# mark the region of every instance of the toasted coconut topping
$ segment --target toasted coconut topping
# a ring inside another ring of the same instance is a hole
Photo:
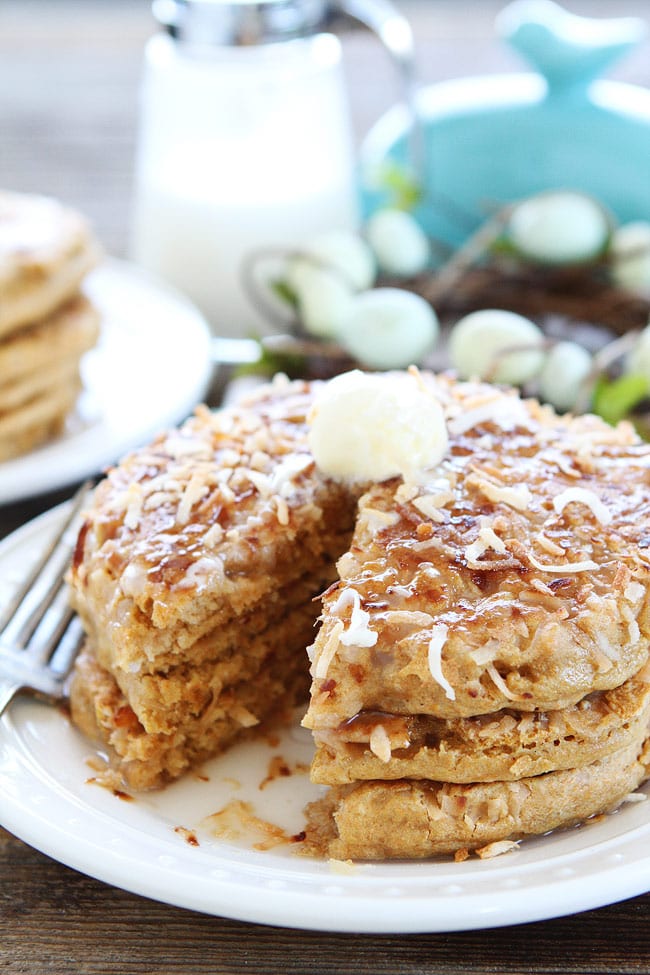
[[[502,539],[495,533],[492,527],[492,521],[486,517],[481,517],[479,521],[480,526],[478,537],[475,542],[469,545],[465,549],[465,557],[469,565],[481,565],[479,560],[488,550],[492,550],[500,554],[505,554],[507,550],[506,546]]]
[[[507,699],[514,701],[519,700],[519,697],[510,690],[502,676],[501,676],[494,665],[495,664],[491,664],[486,667],[486,671],[495,685]]]
[[[553,505],[556,512],[561,515],[567,505],[573,503],[577,503],[582,504],[588,507],[599,522],[603,525],[611,524],[612,518],[612,513],[595,493],[588,489],[575,486],[568,488],[553,498]]]
[[[467,479],[467,484],[474,486],[489,500],[495,503],[502,503],[519,511],[526,511],[529,507],[532,500],[532,495],[527,485],[510,486],[498,485],[493,483],[485,478],[474,475],[470,475]]]
[[[326,643],[317,659],[314,669],[314,677],[320,679],[326,678],[330,665],[338,650],[341,635],[345,626],[340,620],[336,622],[329,635]]]
[[[196,471],[191,477],[184,491],[179,504],[177,512],[176,520],[179,525],[187,524],[190,518],[192,507],[208,493],[210,489],[204,471]]]
[[[530,423],[530,418],[521,400],[515,396],[505,396],[501,393],[496,393],[494,397],[472,409],[464,410],[448,422],[448,430],[451,436],[458,436],[478,426],[488,423],[495,425],[503,430],[512,430],[519,426],[529,429]]]
[[[127,528],[136,529],[140,521],[143,506],[144,496],[142,485],[137,482],[130,484],[125,494],[124,500],[126,509],[126,513],[124,517],[124,523]]]
[[[352,595],[353,602],[352,607],[352,611],[348,628],[340,637],[340,642],[346,646],[371,647],[375,645],[378,638],[378,634],[369,628],[368,624],[370,619],[370,614],[362,609],[359,593],[355,590],[348,590]]]
[[[632,581],[626,585],[624,592],[624,596],[627,601],[631,603],[637,603],[643,598],[646,592],[646,588],[640,582]]]
[[[591,560],[587,560],[577,561],[573,563],[555,564],[544,564],[538,561],[531,553],[527,553],[527,558],[534,567],[540,571],[561,575],[580,572],[597,570],[599,568],[598,564]]]
[[[436,624],[432,629],[432,636],[429,642],[428,653],[428,662],[430,673],[433,678],[445,692],[446,697],[450,700],[455,700],[455,692],[453,688],[444,676],[442,672],[442,658],[441,660],[442,649],[447,639],[448,633],[448,628],[446,624]]]
[[[385,528],[395,525],[399,520],[399,515],[395,512],[386,512],[377,508],[365,507],[361,509],[360,516],[364,523],[364,527],[373,535]]]
[[[379,724],[374,726],[370,734],[369,741],[369,749],[384,763],[388,763],[392,756],[392,752],[390,738],[386,730],[383,725]]]
[[[504,840],[495,841],[483,847],[475,849],[477,854],[481,859],[490,859],[512,851],[518,848],[520,841]]]

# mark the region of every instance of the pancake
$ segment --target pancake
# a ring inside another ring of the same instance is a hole
[[[633,743],[592,764],[509,782],[495,782],[464,785],[439,783],[422,780],[375,781],[332,787],[326,796],[309,807],[306,845],[303,852],[323,857],[373,860],[399,858],[421,859],[464,850],[476,850],[493,843],[512,841],[581,823],[593,816],[613,810],[650,775],[650,746],[647,727]]]
[[[21,404],[16,408],[0,414],[0,461],[16,457],[53,438],[63,431],[67,419],[74,407],[81,389],[81,380],[76,372],[67,381],[65,387],[56,384],[43,390],[27,402]]]
[[[75,211],[48,197],[2,192],[0,196],[0,338],[46,317],[76,293],[83,278],[99,262],[100,249],[83,217]]]
[[[99,335],[100,317],[98,312],[84,295],[76,294],[47,317],[0,340],[0,394],[15,384],[22,383],[72,361],[78,362],[82,355],[96,344]]]
[[[336,556],[349,544],[355,507],[350,492],[320,475],[306,447],[306,414],[312,399],[308,384],[277,384],[243,407],[213,414],[203,407],[177,431],[163,434],[150,445],[132,453],[98,486],[82,527],[71,573],[72,600],[89,634],[88,651],[77,667],[71,688],[72,718],[110,747],[127,782],[153,785],[173,778],[195,762],[221,750],[242,731],[241,714],[255,725],[293,700],[299,684],[305,700],[309,681],[304,647],[311,641],[316,613],[312,599],[333,581]],[[142,749],[146,754],[146,769],[137,762]],[[284,673],[289,692],[281,692]],[[133,716],[125,728],[124,714]]]
[[[312,765],[312,780],[324,784],[343,784],[360,780],[408,778],[460,783],[508,781],[592,763],[630,744],[650,723],[650,669],[648,665],[639,673],[616,689],[590,694],[568,709],[549,712],[518,712],[511,709],[471,718],[442,719],[425,715],[414,717],[373,712],[363,713],[335,731],[315,733],[316,752]]]
[[[647,658],[649,637],[650,450],[625,423],[615,430],[594,416],[559,417],[549,409],[493,387],[459,383],[439,377],[434,388],[446,404],[450,441],[448,456],[435,470],[423,473],[418,485],[396,479],[374,486],[361,498],[352,547],[338,562],[339,583],[324,596],[321,628],[312,651],[313,691],[305,726],[313,730],[333,729],[363,711],[376,710],[405,715],[427,714],[448,720],[508,709],[549,711],[569,707],[591,692],[616,687],[639,671]]]

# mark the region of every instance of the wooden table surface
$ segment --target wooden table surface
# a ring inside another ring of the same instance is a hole
[[[650,894],[597,910],[547,922],[492,930],[439,935],[373,936],[323,934],[262,927],[202,915],[156,903],[95,881],[59,864],[0,830],[0,971],[4,973],[200,973],[359,973],[650,973]],[[118,256],[126,254],[141,48],[153,29],[148,3],[138,0],[4,0],[0,7],[0,187],[53,194],[83,210],[91,219],[108,252]],[[492,23],[501,4],[492,0],[405,0],[403,5],[415,28],[421,79],[426,82],[473,73],[520,69],[519,60],[493,37]],[[347,71],[354,104],[354,119],[359,138],[396,97],[385,55],[368,35],[355,31],[345,38]],[[0,509],[0,537],[69,494],[65,491]],[[598,16],[650,14],[647,0],[575,0],[573,11]],[[612,72],[615,77],[650,86],[650,41],[640,47]]]

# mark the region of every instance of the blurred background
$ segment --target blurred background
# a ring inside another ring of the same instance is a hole
[[[12,190],[50,194],[81,209],[91,220],[107,252],[122,258],[127,250],[140,79],[144,44],[156,29],[149,0],[2,0],[0,7],[0,186]],[[493,25],[503,0],[397,0],[396,5],[408,16],[415,35],[418,73],[422,85],[465,75],[527,70],[520,58],[495,35]],[[375,39],[362,29],[346,29],[343,38],[345,66],[351,97],[355,138],[358,145],[373,124],[398,98],[398,84],[387,55]],[[650,15],[649,0],[572,0],[566,6],[576,14],[598,17]],[[610,70],[608,76],[650,87],[650,41],[649,37]]]

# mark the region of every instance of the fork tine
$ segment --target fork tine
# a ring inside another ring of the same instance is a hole
[[[72,507],[62,526],[45,550],[41,557],[18,589],[13,595],[0,617],[0,640],[23,602],[30,592],[49,563],[57,554],[66,552],[69,557],[74,548],[74,544],[62,544],[65,536],[78,515],[92,486],[92,481],[87,481],[81,486],[72,499]],[[20,634],[24,630],[28,633],[27,640],[34,631],[44,612],[51,603],[58,587],[59,579],[57,575],[56,584],[49,587],[44,598],[34,610],[21,629]],[[36,621],[30,631],[34,617]]]

